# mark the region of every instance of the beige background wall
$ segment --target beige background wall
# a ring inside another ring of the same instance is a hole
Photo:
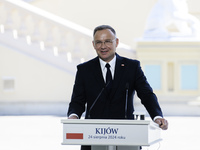
[[[117,34],[121,41],[122,42],[131,46],[135,47],[134,39],[141,36],[144,29],[146,19],[151,8],[155,2],[155,0],[122,0],[124,1],[118,0],[103,0],[99,1],[95,0],[72,0],[74,1],[68,0],[35,0],[32,4],[69,20],[81,25],[92,30],[97,26],[103,24],[108,24],[112,26],[116,29]]]
[[[74,75],[68,73],[56,68],[41,61],[39,61],[33,58],[16,51],[9,49],[8,47],[0,46],[0,70],[1,68],[0,75],[0,101],[3,102],[14,102],[12,101],[21,102],[30,101],[34,102],[49,101],[47,102],[55,101],[60,102],[65,101],[70,99],[71,95],[71,90],[73,86],[74,80]],[[10,79],[14,79],[14,90],[4,90],[5,83],[4,79]]]
[[[58,69],[41,61],[39,61],[23,54],[0,45],[0,69],[1,67],[0,76],[0,102],[22,101],[47,102],[55,101],[66,102],[70,100],[74,80],[74,76],[68,73]],[[148,14],[155,3],[156,0],[103,0],[99,1],[95,0],[34,0],[31,4],[53,13],[76,23],[92,30],[98,25],[103,24],[109,24],[115,28],[120,39],[124,43],[131,46],[134,49],[136,49],[136,39],[142,36]],[[200,9],[197,8],[200,6],[200,1],[196,0],[189,0],[188,3],[190,12],[200,18]],[[4,91],[4,78],[9,77],[13,78],[15,87],[13,91]]]
[[[112,26],[116,29],[119,39],[124,43],[129,45],[134,48],[136,45],[135,40],[142,36],[145,27],[145,23],[149,13],[154,4],[158,1],[156,0],[100,0],[102,1],[94,0],[38,0],[34,0],[32,4],[43,9],[53,13],[67,19],[83,26],[92,30],[98,25],[103,24],[108,24]],[[189,12],[194,15],[200,18],[200,10],[199,8],[200,4],[200,0],[188,0]]]

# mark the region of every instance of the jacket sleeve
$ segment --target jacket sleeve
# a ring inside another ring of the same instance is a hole
[[[68,112],[67,114],[68,116],[73,113],[73,114],[77,114],[79,117],[80,118],[82,114],[85,110],[85,102],[86,104],[85,97],[84,84],[83,79],[84,77],[83,70],[80,65],[78,66],[77,67],[77,71],[75,79],[75,81],[72,94],[71,99],[71,103],[70,101]]]
[[[147,80],[140,66],[140,63],[139,60],[136,69],[135,84],[135,88],[138,96],[141,100],[142,105],[143,104],[150,115],[152,119],[156,116],[160,116],[163,117],[163,115],[160,107],[156,96],[153,92],[153,90],[147,81]]]

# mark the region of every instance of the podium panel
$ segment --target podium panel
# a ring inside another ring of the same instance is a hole
[[[149,146],[154,143],[158,142],[161,140],[160,133],[161,129],[154,123],[150,121],[142,120],[109,120],[89,119],[62,119],[61,121],[63,124],[63,140],[62,144],[65,145],[90,145],[103,146],[103,145],[107,146],[111,145],[122,146]]]
[[[140,146],[93,146],[92,145],[91,150],[140,150]]]

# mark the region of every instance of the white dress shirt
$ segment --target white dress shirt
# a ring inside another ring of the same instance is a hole
[[[105,82],[106,82],[106,78],[107,68],[104,66],[108,63],[99,58],[100,62],[100,64],[103,76]],[[113,59],[109,62],[111,74],[112,74],[112,79],[114,79],[114,75],[116,60],[116,54]]]

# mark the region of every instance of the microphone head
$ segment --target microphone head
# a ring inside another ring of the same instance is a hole
[[[129,83],[126,83],[126,89],[129,89]]]

